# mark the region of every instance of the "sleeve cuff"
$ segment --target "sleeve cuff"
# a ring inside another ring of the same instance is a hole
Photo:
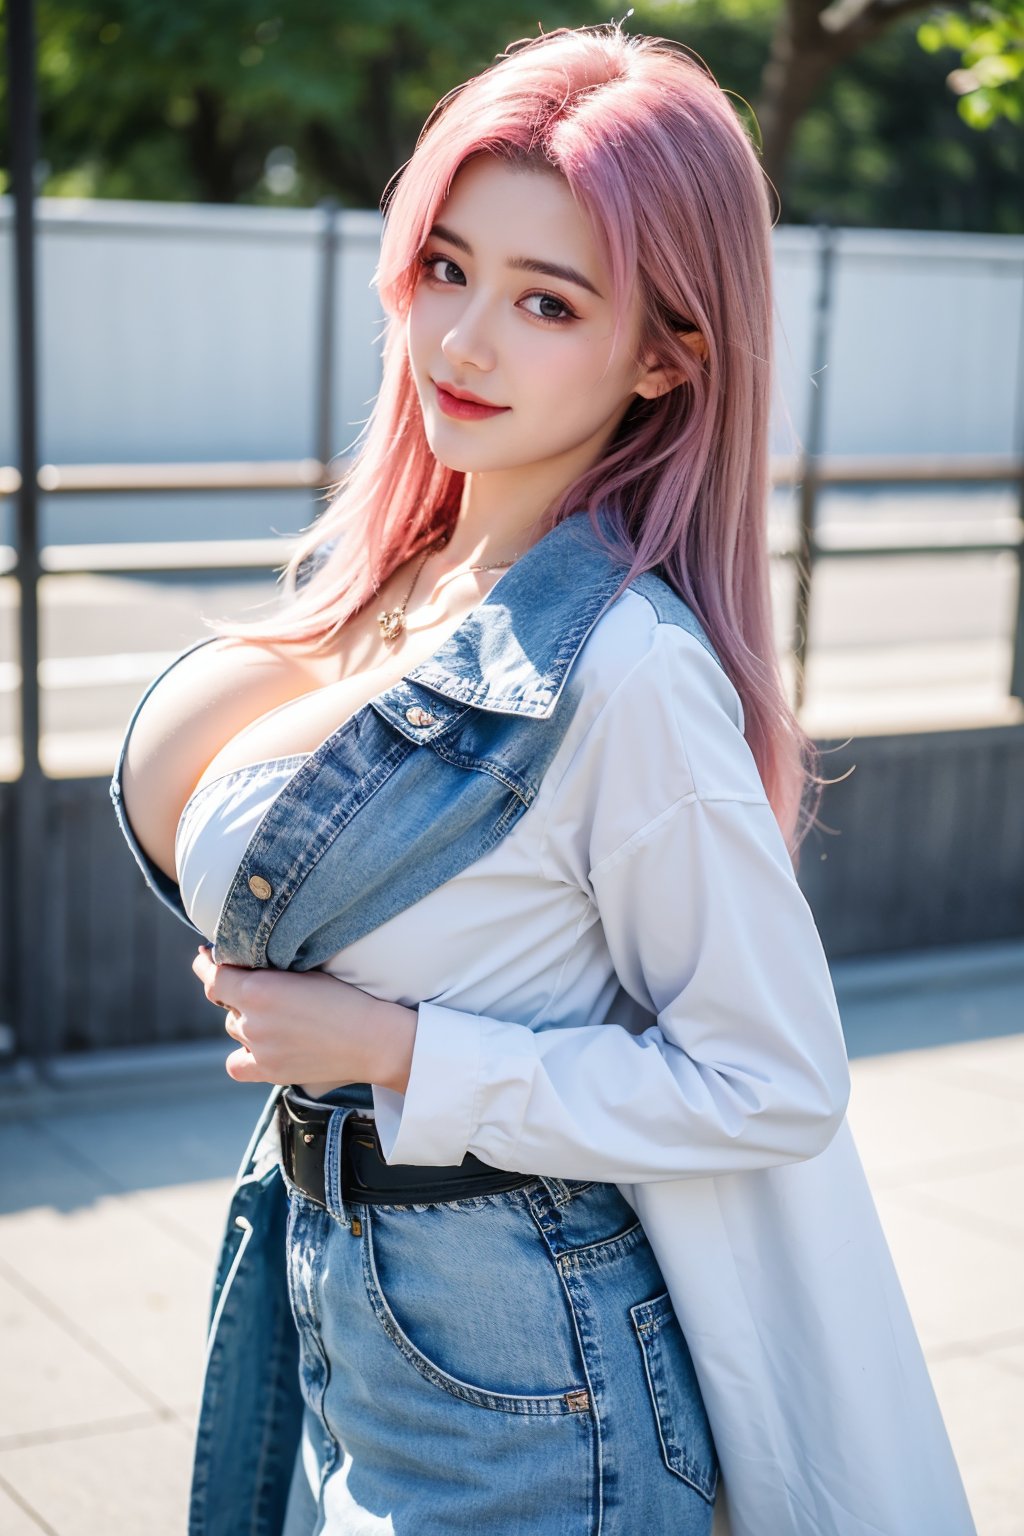
[[[480,1073],[483,1020],[475,1015],[422,1001],[417,1008],[417,1026],[409,1080],[404,1094],[373,1085],[374,1109],[380,1140],[386,1163],[444,1167],[459,1166],[466,1155],[476,1129],[475,1110]]]

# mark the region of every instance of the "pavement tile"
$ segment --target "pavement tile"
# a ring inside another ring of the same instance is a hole
[[[52,1536],[52,1528],[32,1517],[4,1488],[0,1480],[0,1530],[7,1536]]]
[[[0,1392],[0,1443],[7,1436],[53,1432],[101,1420],[148,1410],[148,1404],[124,1380],[4,1276],[0,1274],[0,1337],[3,1341],[4,1374],[8,1383],[17,1383],[17,1390]]]
[[[163,1104],[151,1098],[132,1106],[120,1105],[104,1112],[64,1113],[51,1131],[60,1145],[107,1180],[109,1188],[140,1190],[211,1181],[235,1172],[269,1090],[262,1085],[255,1094],[245,1091],[248,1085],[229,1084],[227,1092],[177,1093]]]
[[[948,1077],[926,1070],[921,1057],[934,1058],[936,1051],[893,1054],[856,1060],[851,1066],[852,1087],[847,1115],[870,1182],[888,1185],[904,1177],[912,1181],[932,1168],[937,1176],[955,1172],[965,1158],[976,1160],[979,1153],[1024,1156],[1024,1114],[1020,1103],[987,1090],[961,1074]]]
[[[1024,1335],[1021,1299],[1024,1295],[1024,1247],[974,1231],[966,1232],[958,1222],[916,1208],[912,1190],[873,1190],[873,1195],[885,1233],[924,1351],[969,1341],[976,1344],[1001,1335]]]
[[[1017,1098],[1024,1104],[1024,1033],[951,1045],[942,1050],[924,1052],[924,1069],[930,1073]],[[1020,999],[1020,1012],[1024,1029],[1024,998]]]
[[[1000,1371],[988,1354],[940,1361],[930,1366],[932,1379],[958,1463],[979,1536],[1021,1536],[1024,1531],[1024,1439],[1020,1430],[1024,1422],[1024,1375],[1016,1378]]]
[[[190,1440],[180,1425],[164,1423],[65,1440],[55,1444],[30,1445],[0,1452],[0,1478],[16,1491],[58,1536],[173,1536],[181,1536],[186,1527],[190,1453]]]
[[[1021,1343],[987,1352],[987,1356],[995,1366],[1002,1370],[1008,1370],[1015,1374],[1024,1376],[1024,1340]],[[1019,1424],[1024,1425],[1024,1414],[1019,1418]],[[1024,1490],[1024,1482],[1021,1489]],[[1024,1503],[1024,1495],[1021,1502]]]
[[[896,1186],[917,1208],[960,1225],[966,1231],[974,1231],[1019,1247],[1024,1241],[1024,1149],[1012,1159],[994,1153],[992,1166],[943,1177],[934,1177]]]
[[[199,1183],[171,1186],[164,1189],[133,1193],[123,1198],[128,1204],[203,1259],[212,1273],[226,1224],[232,1185],[230,1177]]]
[[[0,1218],[5,1218],[15,1212],[43,1207],[59,1212],[90,1206],[104,1191],[104,1182],[95,1172],[85,1168],[56,1144],[42,1123],[31,1120],[0,1123],[0,1169],[4,1170],[0,1184]]]
[[[102,1195],[86,1206],[64,1212],[46,1205],[7,1216],[0,1224],[0,1261],[17,1273],[32,1291],[85,1337],[131,1383],[151,1407],[188,1399],[198,1391],[204,1348],[203,1325],[208,1309],[212,1275],[208,1260],[168,1234],[123,1197]]]

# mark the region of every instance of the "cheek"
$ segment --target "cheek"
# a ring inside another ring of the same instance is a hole
[[[406,322],[406,336],[408,349],[414,365],[418,364],[421,371],[429,366],[435,359],[438,346],[451,322],[445,323],[443,308],[437,303],[437,296],[422,284],[414,292]]]
[[[405,330],[407,347],[411,360],[415,367],[424,344],[424,323],[423,306],[417,295],[414,295],[406,320]]]
[[[532,375],[537,382],[537,399],[543,401],[549,410],[553,403],[557,411],[556,419],[566,420],[567,416],[601,414],[612,408],[621,393],[619,371],[613,366],[605,371],[608,360],[607,350],[566,337],[561,345],[548,343],[531,359]]]

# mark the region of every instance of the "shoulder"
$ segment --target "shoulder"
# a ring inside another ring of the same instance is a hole
[[[579,703],[549,790],[548,845],[583,837],[591,865],[641,828],[690,803],[729,800],[767,804],[765,789],[744,734],[741,698],[719,661],[691,629],[663,617],[648,595],[631,587],[596,622],[580,651],[573,670]]]
[[[576,660],[576,680],[585,727],[605,715],[609,722],[631,719],[648,734],[669,733],[676,742],[683,730],[695,745],[701,732],[743,738],[744,714],[740,696],[691,611],[664,582],[647,583],[633,584],[595,623]]]

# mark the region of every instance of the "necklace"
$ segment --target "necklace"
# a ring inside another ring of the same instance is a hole
[[[377,617],[383,639],[394,641],[406,628],[405,616],[406,608],[424,565],[429,555],[446,546],[450,535],[445,532],[425,550],[417,566],[411,585],[402,602],[395,608],[381,610]],[[520,556],[518,552],[510,558],[503,561],[470,565],[457,574],[463,574],[472,571],[484,571],[511,566]]]

